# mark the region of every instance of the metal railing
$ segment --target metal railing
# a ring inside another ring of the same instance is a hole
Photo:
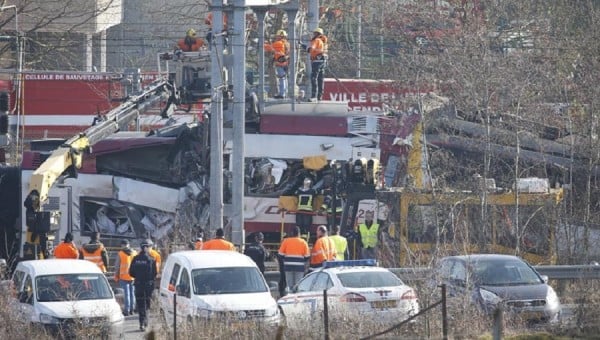
[[[583,279],[596,280],[600,279],[600,265],[539,265],[541,266],[533,266],[539,274],[547,276],[552,280],[572,280]],[[417,267],[413,268],[390,268],[388,269],[400,278],[408,282],[423,281],[431,277],[431,273],[432,269],[428,267]],[[279,271],[268,271],[264,274],[267,281],[279,281]]]
[[[541,275],[544,275],[553,280],[567,280],[586,279],[595,280],[600,279],[600,265],[540,265],[538,266],[534,266],[535,270]],[[400,278],[407,281],[422,281],[428,279],[431,275],[431,268],[427,267],[417,267],[413,268],[388,268]]]

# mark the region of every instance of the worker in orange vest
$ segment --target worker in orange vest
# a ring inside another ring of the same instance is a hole
[[[80,250],[79,258],[87,260],[97,264],[103,273],[106,273],[108,265],[108,255],[105,247],[100,241],[100,232],[93,232],[90,238],[90,242],[82,246]]]
[[[73,242],[73,235],[68,231],[65,236],[63,241],[55,248],[54,253],[54,258],[65,259],[75,259],[79,258],[79,251]]]
[[[202,250],[225,250],[236,251],[235,246],[224,238],[224,231],[221,227],[216,230],[216,238],[212,239],[205,242],[202,247]]]
[[[288,293],[300,280],[304,275],[306,271],[306,263],[310,257],[310,251],[307,242],[301,238],[301,228],[297,226],[292,229],[291,236],[284,238],[281,244],[278,253],[278,260],[284,265],[280,266],[285,274],[285,281],[287,288],[286,290],[280,289],[280,295],[285,295],[287,289]]]
[[[134,310],[135,301],[133,283],[133,278],[129,273],[129,269],[132,261],[137,252],[131,248],[128,240],[125,239],[121,241],[121,249],[117,254],[115,258],[115,268],[114,279],[124,291],[124,309],[123,314],[126,316],[133,314]]]
[[[184,52],[189,52],[198,51],[202,48],[206,46],[205,41],[201,38],[197,37],[196,31],[192,27],[186,31],[186,36],[178,41],[177,46],[178,49]]]
[[[331,239],[329,239],[327,229],[325,225],[320,225],[317,229],[317,239],[314,244],[311,252],[310,263],[310,270],[314,270],[321,267],[325,261],[331,261],[335,260],[337,255],[335,245]]]
[[[310,54],[311,66],[311,101],[322,99],[324,79],[324,72],[328,55],[328,40],[322,28],[315,28],[313,32],[313,36],[309,47],[301,43],[301,47],[306,49],[306,51]]]
[[[265,51],[273,53],[273,62],[278,80],[278,95],[273,97],[278,99],[285,98],[287,91],[287,76],[289,60],[290,45],[287,39],[287,34],[285,30],[278,30],[275,39],[272,43],[265,43],[264,46]]]

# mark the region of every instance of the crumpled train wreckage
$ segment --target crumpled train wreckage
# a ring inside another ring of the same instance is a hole
[[[82,234],[95,231],[102,233],[103,237],[143,238],[148,236],[161,240],[175,230],[174,226],[183,226],[182,231],[189,231],[195,227],[204,227],[208,222],[208,149],[206,145],[206,133],[204,124],[184,124],[149,132],[126,132],[118,133],[95,144],[92,152],[84,161],[84,165],[78,178],[67,178],[64,184],[78,184],[71,186],[79,192],[73,192],[73,197],[80,199],[79,218],[73,218],[73,229],[81,228]]]

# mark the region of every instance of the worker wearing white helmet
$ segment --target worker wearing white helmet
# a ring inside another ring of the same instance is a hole
[[[311,44],[305,49],[309,52],[311,61],[311,101],[316,100],[322,100],[324,77],[324,70],[326,65],[328,45],[327,43],[327,39],[322,28],[315,28],[313,32],[313,37],[311,40]]]
[[[287,78],[289,59],[290,45],[287,39],[287,32],[281,29],[277,31],[275,39],[272,43],[265,43],[264,46],[265,51],[273,53],[273,62],[278,80],[278,93],[274,98],[285,98],[287,91]]]

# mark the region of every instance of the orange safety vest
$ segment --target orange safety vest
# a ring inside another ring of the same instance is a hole
[[[194,244],[194,249],[197,250],[201,250],[203,246],[203,241],[201,240],[197,240]]]
[[[324,59],[327,54],[327,43],[326,45],[327,38],[322,36],[320,36],[315,38],[311,40],[310,59],[313,60],[317,60]]]
[[[135,251],[130,254],[132,255],[128,255],[123,251],[119,251],[118,256],[119,254],[120,262],[120,268],[118,268],[118,279],[120,280],[129,281],[133,281],[134,279],[129,273],[129,269],[132,261],[135,255],[136,255]]]
[[[330,258],[331,254],[330,246],[333,243],[327,238],[329,237],[324,236],[317,239],[313,247],[311,254],[310,263],[311,267],[319,266]]]
[[[191,38],[190,42],[192,43],[189,46],[186,42],[185,38],[179,40],[177,44],[178,48],[185,52],[198,51],[203,47],[205,46],[205,43],[203,39],[199,38],[195,37],[197,38]]]
[[[79,256],[79,252],[73,243],[68,243],[63,241],[55,248],[54,252],[54,256],[55,258],[64,259],[77,259]]]
[[[299,237],[288,237],[283,240],[280,246],[279,250],[279,254],[286,256],[310,257],[310,251],[308,245],[306,241]]]
[[[102,255],[101,255],[104,248],[103,246],[102,246],[98,248],[92,253],[87,252],[84,247],[81,250],[84,259],[92,262],[97,264],[100,269],[104,274],[106,272],[106,268],[102,259]]]
[[[202,250],[227,250],[236,251],[235,246],[230,242],[224,239],[220,238],[215,238],[217,239],[212,239],[204,243],[202,247]]]
[[[279,39],[270,44],[265,42],[264,47],[265,51],[269,52],[273,52],[275,65],[280,67],[287,66],[289,62],[289,53],[290,47],[289,42],[285,39]]]

